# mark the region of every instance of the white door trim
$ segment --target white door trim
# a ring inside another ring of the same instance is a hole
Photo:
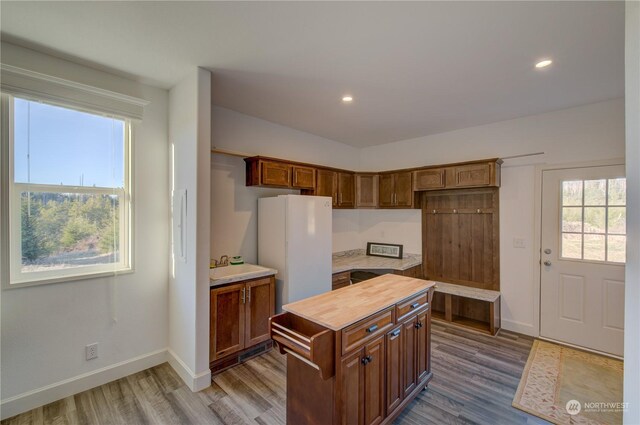
[[[612,158],[614,159],[598,160],[574,163],[548,164],[535,165],[534,200],[534,221],[535,225],[534,232],[534,245],[532,262],[534,262],[534,292],[536,295],[534,301],[534,323],[536,336],[540,339],[541,319],[540,311],[541,307],[541,269],[540,265],[541,257],[542,231],[542,180],[544,171],[563,169],[583,168],[620,165],[625,165],[625,158]]]

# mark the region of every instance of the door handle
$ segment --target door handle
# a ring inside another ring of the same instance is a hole
[[[396,336],[400,335],[401,330],[400,329],[396,329],[398,330],[393,331],[391,335],[394,337],[398,337]]]
[[[368,355],[363,358],[362,357],[361,363],[366,366],[369,363],[373,361],[373,357],[369,355]]]
[[[543,264],[546,266],[550,266],[552,265],[551,261],[547,260],[545,260]]]
[[[377,330],[379,325],[375,324],[366,329],[367,334],[368,333],[371,333]]]
[[[411,305],[412,310],[413,309],[417,308],[421,305],[419,304],[421,303],[417,302]]]
[[[415,324],[415,328],[418,329],[422,328],[423,326],[424,325],[420,322],[418,322]]]
[[[242,304],[245,304],[245,300],[246,290],[245,288],[242,288],[241,294],[241,298]]]
[[[251,288],[248,288],[246,292],[247,296],[247,303],[251,304]]]

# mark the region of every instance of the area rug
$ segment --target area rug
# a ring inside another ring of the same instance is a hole
[[[556,424],[622,424],[622,417],[625,406],[622,399],[623,367],[622,361],[543,341],[535,340],[512,404],[516,408]]]

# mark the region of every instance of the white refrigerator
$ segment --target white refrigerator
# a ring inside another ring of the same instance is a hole
[[[293,195],[281,195],[281,196],[259,199],[258,210],[258,264],[278,270],[276,277],[276,312],[282,312],[282,305],[323,293],[331,290],[332,266],[332,198],[328,197]]]

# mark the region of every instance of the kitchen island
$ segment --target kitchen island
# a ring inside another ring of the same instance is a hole
[[[282,354],[287,354],[287,424],[389,424],[419,392],[424,389],[432,376],[430,369],[430,306],[435,282],[389,274],[354,285],[319,295],[283,306],[284,313],[270,318],[270,334]]]

